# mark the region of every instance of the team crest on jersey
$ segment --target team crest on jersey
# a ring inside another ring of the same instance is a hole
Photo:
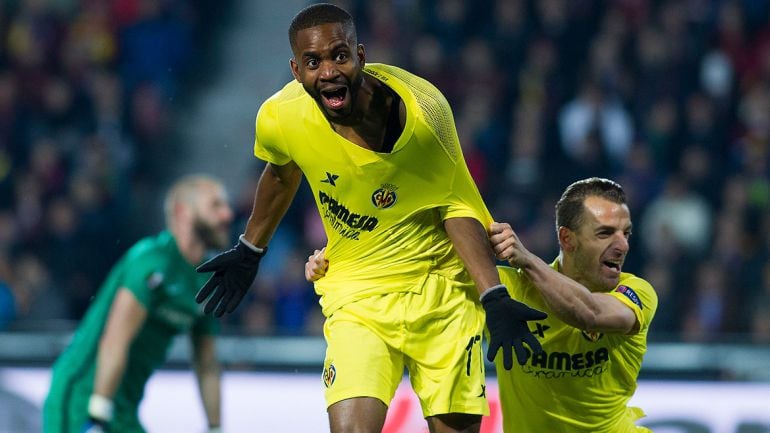
[[[604,334],[600,332],[591,332],[583,330],[581,332],[583,337],[587,340],[591,342],[595,342],[602,338]]]
[[[642,304],[641,300],[634,290],[629,287],[624,285],[620,285],[614,290],[623,294],[641,309],[643,308],[643,304]]]
[[[329,364],[326,368],[325,366],[322,376],[323,382],[327,388],[331,387],[335,380],[336,376],[336,369],[333,364]]]
[[[397,196],[395,191],[399,188],[395,185],[391,184],[384,184],[373,193],[371,199],[374,206],[381,209],[385,209],[393,206],[396,201]]]

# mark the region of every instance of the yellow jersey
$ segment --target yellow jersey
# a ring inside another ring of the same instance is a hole
[[[374,152],[350,142],[334,131],[318,106],[297,81],[292,81],[263,103],[257,115],[254,153],[259,158],[279,166],[294,161],[301,169],[312,190],[328,239],[325,255],[330,263],[326,276],[314,284],[324,313],[327,317],[343,304],[374,295],[403,291],[419,291],[428,274],[434,271],[471,287],[473,282],[452,247],[443,225],[445,219],[460,217],[476,218],[486,229],[492,219],[468,170],[461,151],[451,109],[441,92],[427,81],[399,68],[382,64],[369,64],[363,70],[397,93],[407,108],[404,130],[389,153]]]
[[[657,307],[657,295],[647,281],[628,273],[622,273],[618,285],[610,294],[632,309],[640,325],[640,331],[633,335],[590,333],[564,323],[549,309],[543,298],[522,271],[508,267],[499,267],[501,280],[513,298],[549,314],[546,319],[534,322],[530,326],[543,348],[542,354],[530,358],[524,367],[515,363],[511,370],[505,370],[500,356],[496,360],[504,433],[620,433],[650,431],[635,425],[635,421],[645,415],[641,409],[626,406],[637,386],[637,379],[645,352],[648,329]],[[550,265],[558,271],[558,259]]]

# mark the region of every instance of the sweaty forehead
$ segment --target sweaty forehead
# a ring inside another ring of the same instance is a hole
[[[630,224],[630,212],[627,205],[618,203],[596,196],[590,196],[585,199],[584,204],[585,219],[588,224],[597,225],[608,225],[617,226]]]

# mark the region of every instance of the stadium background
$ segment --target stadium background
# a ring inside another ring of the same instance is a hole
[[[651,346],[642,371],[643,380],[767,382],[770,373],[770,11],[768,0],[418,0],[337,1],[354,14],[369,61],[396,64],[431,80],[451,102],[468,164],[495,218],[512,224],[529,248],[546,259],[556,256],[552,209],[560,191],[571,181],[591,174],[616,178],[626,188],[635,225],[626,270],[645,276],[659,292],[660,304],[650,335]],[[0,0],[0,378],[7,380],[27,367],[45,370],[64,344],[109,267],[136,239],[163,227],[160,206],[163,191],[178,174],[204,170],[225,179],[238,215],[232,240],[246,223],[261,162],[251,157],[254,117],[260,103],[290,78],[286,32],[291,17],[306,1],[164,0]],[[221,355],[230,371],[316,372],[322,354],[320,310],[311,286],[301,276],[305,256],[325,240],[306,185],[278,231],[248,299],[225,321]],[[168,370],[186,366],[183,341],[174,349]],[[765,420],[749,432],[770,432],[770,421]]]

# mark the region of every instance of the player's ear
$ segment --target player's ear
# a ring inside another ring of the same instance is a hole
[[[358,44],[357,47],[357,56],[361,67],[365,66],[365,56],[366,58],[364,46],[363,44]]]
[[[564,226],[560,226],[558,229],[558,239],[560,247],[563,251],[573,251],[575,247],[575,233],[570,229]]]
[[[289,59],[290,63],[290,67],[292,74],[297,81],[301,83],[298,65],[294,57],[293,57]]]
[[[192,216],[192,211],[191,204],[183,201],[184,200],[176,200],[173,205],[173,215],[174,223],[178,224],[183,221],[187,221],[191,220]]]

